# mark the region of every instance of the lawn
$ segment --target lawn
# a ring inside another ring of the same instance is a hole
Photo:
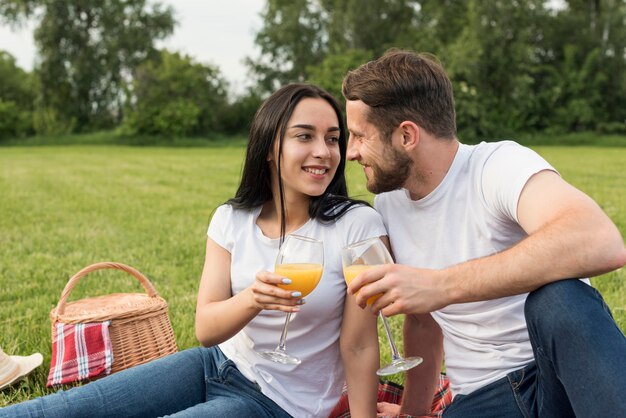
[[[169,304],[171,319],[180,350],[197,345],[193,327],[196,293],[203,260],[206,229],[213,209],[234,193],[240,173],[244,150],[241,142],[221,142],[212,147],[184,148],[105,146],[0,147],[0,346],[8,353],[25,355],[37,351],[44,355],[44,364],[25,380],[0,394],[0,407],[47,393],[45,385],[50,358],[50,332],[49,311],[56,303],[69,277],[85,266],[100,261],[118,261],[135,267],[149,278]],[[626,148],[560,147],[534,147],[551,162],[566,179],[593,197],[617,224],[626,237]],[[107,271],[86,276],[73,291],[71,298],[76,299],[90,295],[143,290],[134,278],[121,273]],[[602,291],[622,330],[626,330],[626,272],[622,270],[592,280],[594,285]],[[365,190],[360,169],[353,164],[348,164],[348,175],[351,194],[371,201],[371,195]],[[392,322],[399,338],[400,320],[393,317]],[[381,340],[383,355],[388,358],[386,342]],[[402,382],[402,375],[393,377],[396,382]]]

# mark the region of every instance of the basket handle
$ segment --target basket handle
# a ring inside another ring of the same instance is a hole
[[[150,281],[142,274],[137,270],[124,264],[113,262],[100,262],[87,266],[70,278],[63,291],[60,299],[57,305],[56,314],[58,316],[64,314],[65,306],[68,298],[71,292],[80,279],[89,273],[103,269],[115,269],[124,271],[132,275],[139,280],[149,297],[159,297],[158,293]]]

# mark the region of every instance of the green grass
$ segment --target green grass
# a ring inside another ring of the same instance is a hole
[[[50,392],[45,386],[50,357],[50,324],[48,316],[70,276],[87,265],[104,260],[118,261],[136,267],[150,279],[170,305],[170,315],[180,350],[197,345],[193,326],[196,294],[203,261],[206,228],[213,209],[234,193],[240,173],[244,151],[241,141],[218,141],[206,146],[193,148],[102,146],[54,146],[0,147],[0,340],[0,346],[8,353],[25,355],[37,351],[44,354],[44,364],[25,380],[0,394],[0,407]],[[618,225],[622,233],[626,236],[626,172],[626,148],[556,147],[536,147],[538,151],[552,162],[566,179],[592,196]],[[72,292],[72,299],[115,292],[142,291],[135,279],[122,273],[109,271],[87,275]],[[594,279],[594,284],[603,292],[622,330],[626,330],[626,273],[622,270]],[[360,168],[349,163],[348,176],[352,194],[371,201],[371,195],[365,190]],[[389,359],[389,349],[381,331],[383,362]],[[400,337],[401,318],[391,318],[396,337]],[[402,383],[402,374],[392,379]]]

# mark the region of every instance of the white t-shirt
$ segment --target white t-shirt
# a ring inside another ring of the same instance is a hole
[[[375,207],[382,215],[397,263],[421,268],[442,269],[462,262],[500,252],[514,245],[527,235],[519,225],[517,215],[518,199],[525,184],[532,175],[543,170],[555,170],[541,157],[533,151],[511,141],[494,143],[482,143],[476,146],[460,145],[452,165],[440,185],[424,198],[413,201],[405,189],[382,194],[375,198]],[[504,376],[510,372],[521,368],[534,359],[523,314],[527,293],[514,296],[479,302],[450,305],[431,314],[443,330],[446,371],[450,379],[452,395],[469,393]]]
[[[286,314],[278,311],[262,311],[235,336],[219,345],[224,354],[234,362],[243,375],[260,385],[262,392],[292,416],[303,417],[327,417],[339,399],[345,378],[339,350],[339,340],[346,290],[346,285],[343,277],[340,251],[344,246],[366,238],[387,235],[380,217],[372,208],[356,205],[334,223],[324,224],[312,219],[293,233],[322,240],[324,244],[324,272],[319,284],[313,292],[307,296],[300,312],[292,314],[286,346],[288,351],[302,360],[301,365],[288,365],[278,364],[261,358],[254,352],[275,348],[278,343],[285,320]],[[216,210],[208,230],[208,236],[231,254],[231,290],[234,295],[249,287],[254,281],[257,272],[261,270],[273,271],[280,240],[267,238],[256,224],[261,207],[251,211],[234,209],[229,205],[223,205]]]

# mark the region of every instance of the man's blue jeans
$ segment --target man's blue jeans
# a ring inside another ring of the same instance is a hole
[[[157,417],[163,416],[186,417],[289,417],[287,413],[262,393],[257,385],[244,377],[237,369],[232,361],[227,359],[217,347],[190,349],[132,368],[82,386],[0,409],[0,418],[35,417],[55,418],[84,417]]]
[[[525,306],[525,313],[535,361],[501,379],[465,396],[461,395],[455,397],[453,403],[444,411],[444,418],[501,417],[548,417],[552,418],[579,417],[626,417],[626,339],[614,321],[610,312],[599,293],[590,286],[578,280],[564,280],[544,286],[530,293]]]

